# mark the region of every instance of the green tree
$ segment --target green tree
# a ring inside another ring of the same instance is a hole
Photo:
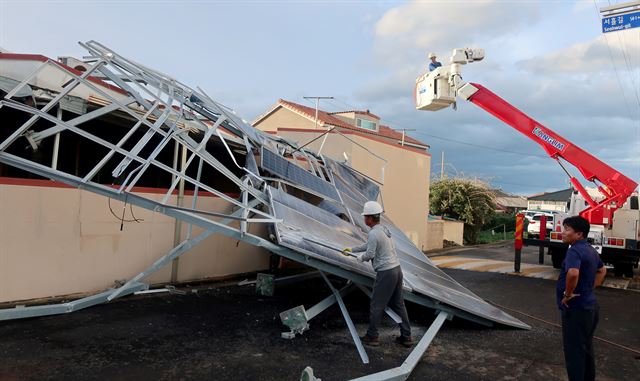
[[[494,196],[487,186],[479,182],[466,179],[456,178],[447,178],[437,181],[431,184],[430,193],[430,207],[431,213],[461,220],[465,223],[464,230],[464,240],[469,244],[473,244],[477,243],[480,232],[484,224],[488,222],[493,216],[495,212]]]

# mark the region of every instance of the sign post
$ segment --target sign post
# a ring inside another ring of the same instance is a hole
[[[543,214],[540,218],[540,227],[539,238],[542,242],[546,239],[547,227],[546,229],[547,216]],[[539,246],[539,264],[544,264],[544,248],[546,248],[543,245]]]
[[[524,214],[518,213],[516,216],[516,225],[514,237],[515,258],[514,265],[514,272],[520,272],[521,258],[521,252],[523,245],[523,240],[524,218]]]

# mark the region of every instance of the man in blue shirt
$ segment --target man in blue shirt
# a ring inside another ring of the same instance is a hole
[[[440,62],[436,61],[436,57],[435,53],[431,52],[432,53],[429,53],[428,57],[431,61],[428,67],[429,71],[433,71],[434,70],[438,67],[441,67],[442,65]]]
[[[595,380],[595,364],[592,341],[599,317],[599,309],[593,289],[602,284],[606,274],[606,270],[596,250],[586,241],[590,228],[589,222],[578,215],[564,219],[563,242],[570,245],[566,255],[556,287],[556,294],[558,307],[561,311],[564,355],[568,377],[570,381]]]

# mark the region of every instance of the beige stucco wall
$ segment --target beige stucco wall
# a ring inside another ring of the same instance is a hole
[[[440,220],[432,220],[427,222],[427,234],[429,238],[426,246],[424,250],[430,250],[441,249],[443,248],[444,228],[444,221]]]
[[[143,270],[173,247],[175,221],[163,215],[134,207],[136,217],[145,221],[140,223],[126,223],[120,232],[120,222],[110,213],[107,198],[89,192],[68,188],[0,184],[0,286],[0,302],[12,301],[102,290],[113,285],[115,280],[128,279]],[[219,235],[212,235],[179,259],[178,282],[225,276],[236,273],[262,270],[268,268],[268,252],[242,243],[236,249],[236,241]],[[215,197],[200,197],[198,207],[207,210],[228,212],[225,201]],[[150,283],[170,282],[171,268],[170,264],[145,280]],[[122,203],[112,200],[111,205],[115,213],[122,213]],[[264,227],[252,226],[251,231],[264,235]],[[162,195],[156,194],[141,194],[159,201]],[[185,204],[190,206],[192,197],[185,197]],[[127,207],[127,218],[131,218]]]
[[[528,200],[528,209],[531,210],[557,211],[564,212],[566,211],[567,201],[546,201]]]
[[[279,128],[289,128],[293,126],[297,128],[303,128],[314,129],[315,122],[296,113],[290,111],[281,107],[274,111],[267,117],[256,123],[254,127],[264,131],[270,131],[275,132]]]
[[[383,184],[382,188],[384,205],[386,213],[421,250],[426,250],[429,245],[427,230],[427,218],[429,211],[429,185],[431,156],[369,139],[365,137],[353,135],[353,139],[370,151],[386,159],[387,163],[384,168],[384,180],[380,169],[383,163],[365,150],[357,146],[353,148],[352,161],[352,166],[372,178],[382,180]]]
[[[443,220],[443,239],[457,243],[459,245],[463,245],[463,238],[464,224],[463,222]]]
[[[328,134],[321,153],[343,162],[345,152],[349,159],[348,163],[356,169],[382,184],[383,200],[386,213],[420,249],[424,250],[433,245],[442,245],[442,238],[434,238],[436,243],[431,243],[427,230],[427,219],[429,208],[430,155],[355,134],[345,132],[356,144],[339,134],[333,133]],[[281,107],[255,126],[266,131],[277,131],[278,135],[302,144],[310,141],[318,136],[318,132],[308,132],[296,130],[313,128],[313,122]],[[317,152],[325,138],[321,138],[307,147]],[[388,164],[366,151],[368,150],[387,160]],[[305,119],[305,122],[298,123],[299,118]],[[297,129],[292,131],[286,129]]]

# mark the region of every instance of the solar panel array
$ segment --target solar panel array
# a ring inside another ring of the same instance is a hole
[[[326,196],[334,200],[340,200],[336,188],[330,183],[314,175],[303,168],[279,155],[263,147],[262,152],[262,167],[267,170],[293,183],[304,187]]]

